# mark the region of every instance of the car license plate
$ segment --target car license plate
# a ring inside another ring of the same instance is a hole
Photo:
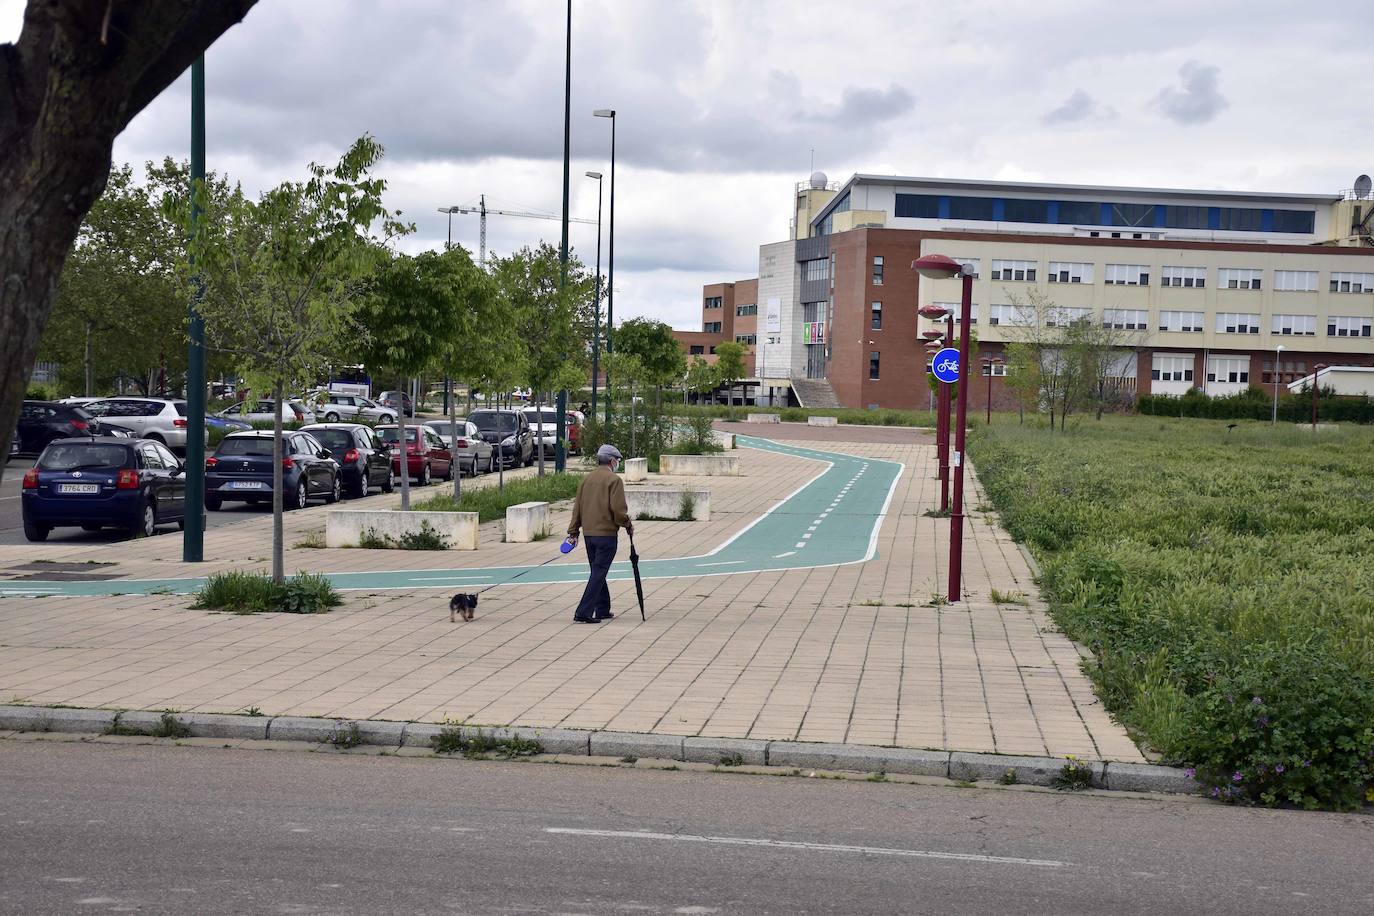
[[[100,488],[98,484],[90,483],[63,483],[58,485],[58,492],[64,494],[94,494],[98,493]]]
[[[266,483],[255,481],[233,481],[226,485],[226,489],[243,490],[264,490],[269,488]]]

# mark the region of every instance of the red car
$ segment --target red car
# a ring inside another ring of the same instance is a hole
[[[434,477],[450,482],[454,473],[454,465],[451,452],[437,433],[428,427],[406,425],[406,454],[408,475],[422,486],[428,485]],[[398,476],[402,473],[398,448],[399,434],[397,425],[383,426],[379,425],[374,430],[392,450],[392,467]]]

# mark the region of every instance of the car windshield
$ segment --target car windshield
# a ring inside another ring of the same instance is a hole
[[[531,423],[557,424],[557,415],[555,410],[540,410],[538,411],[527,411],[526,414]]]
[[[38,463],[40,469],[64,471],[83,469],[123,468],[130,465],[131,451],[124,446],[99,444],[54,443],[44,451]]]
[[[271,437],[247,436],[241,437],[226,437],[220,444],[216,452],[216,456],[238,456],[271,457],[273,452],[273,443]]]
[[[354,447],[352,435],[349,431],[341,429],[309,429],[310,434],[326,448],[337,455],[341,455],[349,449]]]
[[[377,403],[367,398],[357,397],[356,402],[358,406],[366,408],[375,408],[379,406]]]
[[[394,444],[399,440],[398,429],[395,427],[378,429],[377,432],[384,442],[390,444]],[[415,427],[406,427],[406,440],[408,443],[417,441],[418,432]]]
[[[474,412],[468,419],[483,431],[511,433],[515,431],[517,424],[515,414],[490,412]]]
[[[464,429],[464,422],[459,420],[456,424],[452,424],[448,421],[432,421],[425,424],[437,433],[446,436],[451,435],[455,427],[461,436]]]

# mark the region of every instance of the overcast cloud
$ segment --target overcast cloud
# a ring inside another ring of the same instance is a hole
[[[1335,192],[1374,166],[1357,151],[1374,149],[1374,124],[1362,117],[1358,81],[1374,31],[1365,0],[1342,0],[1299,8],[1283,0],[1157,0],[1153,4],[1051,0],[1032,5],[991,1],[857,0],[842,7],[805,0],[574,0],[572,161],[574,216],[596,218],[596,185],[583,171],[609,171],[610,121],[590,117],[593,108],[617,109],[616,317],[648,315],[687,329],[698,325],[701,284],[756,276],[758,244],[787,238],[792,189],[814,166],[841,182],[855,172],[1074,183]],[[439,206],[474,203],[484,193],[489,207],[557,213],[561,202],[564,19],[554,0],[264,0],[207,55],[209,165],[257,190],[299,175],[308,161],[332,161],[356,136],[369,131],[388,148],[379,172],[389,181],[388,199],[418,225],[407,250],[442,247],[448,226]],[[117,161],[188,156],[188,80],[182,79],[134,121],[115,146]],[[559,235],[558,222],[491,216],[488,247],[502,253]],[[0,0],[0,42],[18,36],[22,0]],[[595,227],[574,224],[571,239],[585,261],[595,259]],[[477,250],[476,218],[454,216],[453,240]]]

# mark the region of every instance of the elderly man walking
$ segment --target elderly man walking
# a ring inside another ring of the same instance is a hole
[[[610,595],[606,580],[608,572],[617,551],[619,527],[633,535],[633,525],[629,516],[623,482],[616,472],[623,457],[613,445],[600,446],[597,453],[598,467],[583,479],[578,490],[568,531],[568,541],[575,546],[580,533],[584,533],[590,569],[589,580],[574,615],[574,622],[593,624],[614,618],[610,608]]]

